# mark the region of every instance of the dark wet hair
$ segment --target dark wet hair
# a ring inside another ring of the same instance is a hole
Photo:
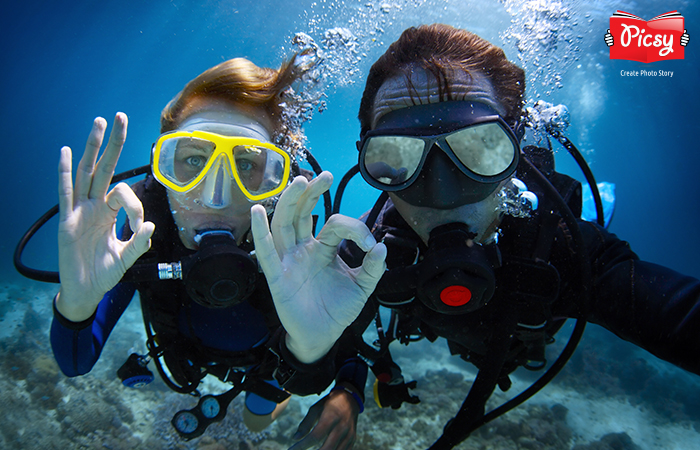
[[[442,101],[452,100],[449,73],[458,69],[468,74],[479,72],[485,75],[492,83],[496,97],[506,110],[504,120],[512,126],[519,120],[522,113],[525,85],[525,73],[521,68],[508,61],[502,49],[468,31],[441,24],[434,24],[408,28],[371,67],[362,98],[358,117],[360,121],[362,135],[370,130],[375,98],[378,91],[386,80],[400,74],[405,75],[410,92],[411,88],[410,76],[412,69],[418,66],[433,74],[438,82],[438,92]]]

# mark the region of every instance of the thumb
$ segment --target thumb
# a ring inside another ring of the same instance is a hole
[[[298,440],[307,435],[311,430],[317,422],[323,409],[323,403],[325,403],[325,398],[320,401],[316,403],[311,407],[302,421],[298,427],[293,437],[294,440]]]
[[[127,269],[131,267],[145,252],[149,250],[151,244],[150,240],[155,230],[155,225],[151,222],[145,221],[141,225],[127,242],[122,253],[122,259]]]
[[[378,243],[366,254],[362,264],[361,269],[356,278],[357,284],[361,287],[365,294],[367,296],[371,295],[386,269],[386,265],[385,261],[387,253],[386,246],[382,243]]]

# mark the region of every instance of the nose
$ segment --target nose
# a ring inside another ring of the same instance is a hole
[[[431,149],[427,157],[421,172],[416,183],[422,184],[422,189],[427,197],[433,199],[444,199],[453,197],[455,188],[461,185],[460,178],[464,176],[440,147],[436,143]]]
[[[218,157],[209,170],[205,178],[205,182],[201,197],[202,204],[213,209],[222,209],[231,204],[232,196],[232,182],[233,176],[230,165],[226,156],[222,154]]]
[[[404,190],[399,191],[395,194],[413,206],[422,206],[440,209],[451,209],[467,204],[475,203],[484,199],[496,189],[498,183],[481,183],[470,178],[462,172],[441,148],[436,143],[431,149],[422,168],[420,173],[414,183]]]

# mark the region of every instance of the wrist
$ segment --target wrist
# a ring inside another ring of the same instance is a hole
[[[94,315],[98,302],[93,302],[94,306],[88,305],[81,301],[77,301],[78,297],[66,295],[60,289],[54,300],[54,306],[57,312],[64,318],[69,321],[76,323],[86,321]]]
[[[344,392],[352,397],[354,402],[358,405],[358,414],[364,412],[364,404],[363,397],[360,393],[352,384],[345,382],[338,382],[331,390],[331,392]]]
[[[56,302],[59,297],[57,293],[53,300],[53,309],[54,319],[65,328],[78,331],[90,327],[94,321],[96,316],[97,311],[95,310],[91,316],[84,320],[80,321],[74,321],[70,319],[65,317],[57,308],[57,304]]]
[[[326,346],[307,346],[300,344],[298,340],[296,340],[288,333],[286,333],[285,340],[285,344],[287,348],[294,356],[297,360],[305,364],[312,364],[323,358],[330,350],[333,346],[333,344]]]

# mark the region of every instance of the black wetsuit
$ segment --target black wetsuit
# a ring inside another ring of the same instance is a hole
[[[583,257],[590,267],[590,286],[581,286],[579,260],[569,232],[563,222],[554,224],[549,262],[558,272],[560,279],[558,294],[549,304],[527,305],[533,308],[542,308],[536,313],[551,322],[559,318],[581,318],[604,327],[622,338],[635,344],[660,358],[696,374],[700,374],[700,280],[655,264],[639,260],[628,244],[594,223],[579,220],[578,224],[584,241]],[[404,319],[414,321],[418,331],[425,336],[439,336],[447,339],[452,352],[477,359],[489,352],[488,341],[502,319],[502,312],[511,308],[506,290],[500,291],[497,283],[496,294],[487,305],[476,311],[461,315],[448,315],[437,313],[417,300],[393,307]],[[503,231],[498,243],[502,255],[526,255],[538,230],[527,230],[527,220],[505,217],[501,227]],[[401,236],[417,244],[418,252],[425,253],[426,247],[388,200],[371,231],[379,242],[388,234]],[[415,258],[415,252],[388,246],[387,268],[411,265]],[[341,254],[351,266],[357,266],[363,256],[354,245],[346,243]],[[376,309],[379,300],[376,295],[372,298]],[[581,295],[583,289],[589,290],[589,295]]]

